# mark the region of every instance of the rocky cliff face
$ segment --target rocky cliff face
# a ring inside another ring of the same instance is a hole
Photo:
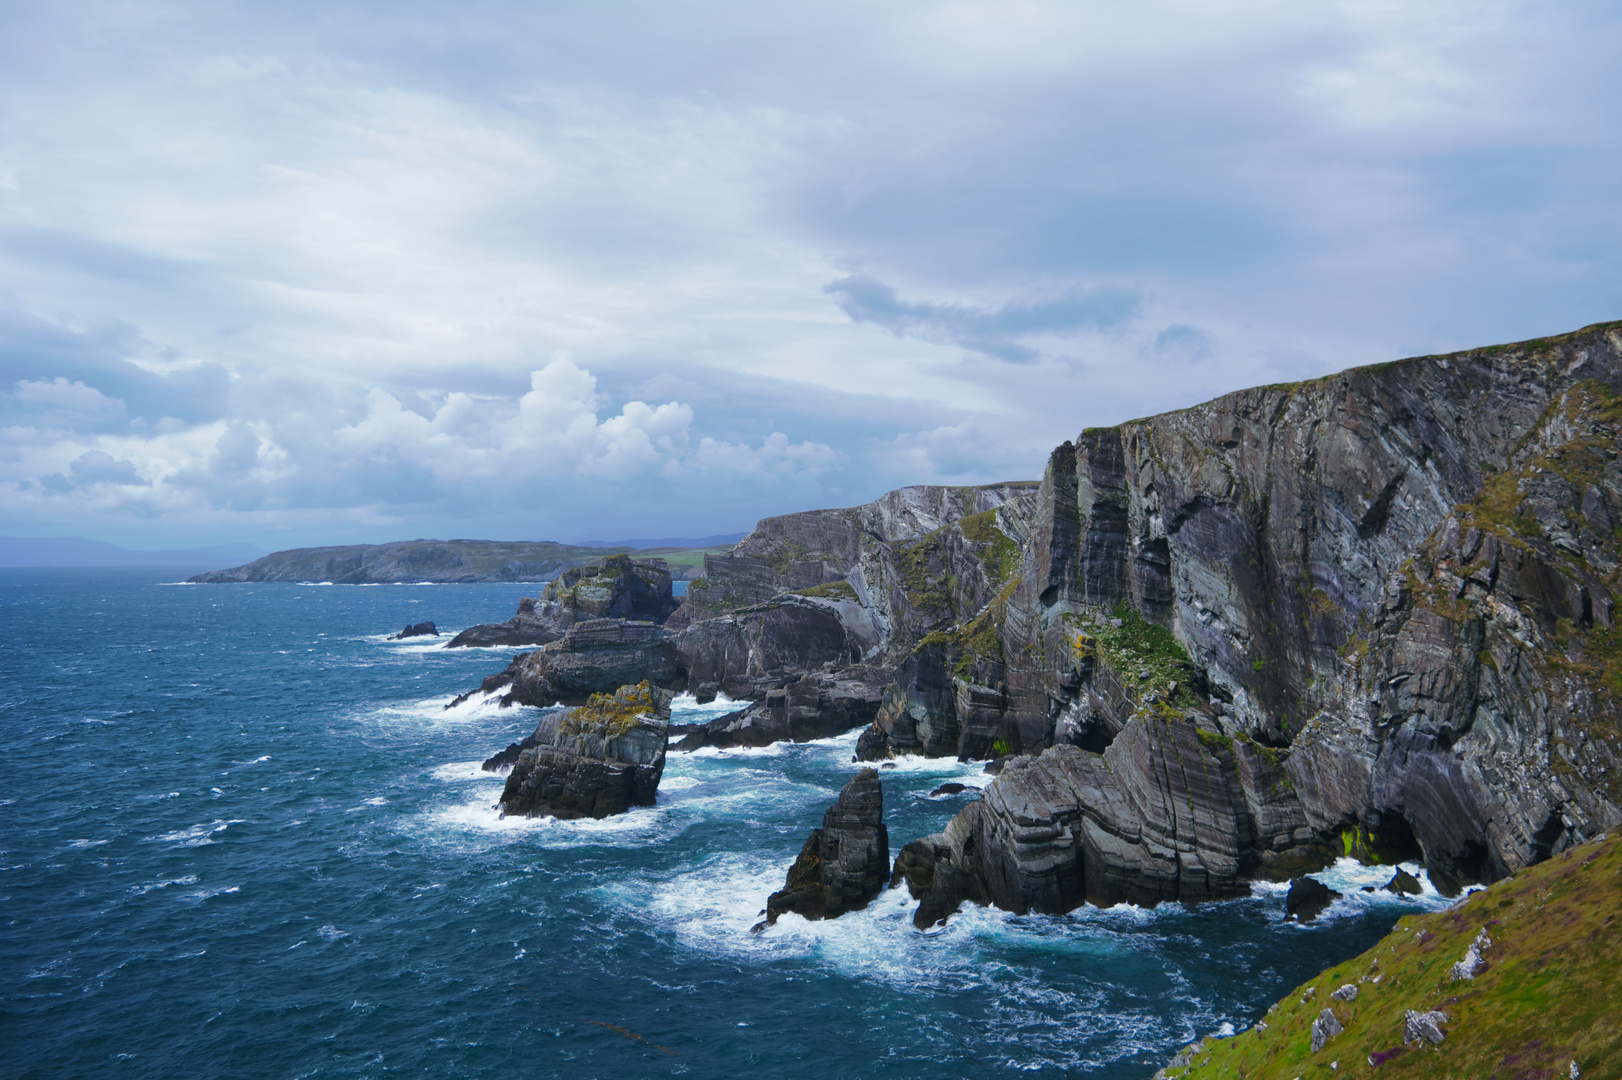
[[[1322,843],[1362,853],[1421,854],[1438,882],[1496,878],[1622,820],[1617,764],[1621,680],[1611,614],[1622,550],[1622,483],[1617,464],[1622,325],[1602,325],[1559,338],[1357,369],[1313,382],[1243,391],[1191,409],[1082,434],[1053,453],[1039,494],[1025,505],[1016,579],[976,616],[929,635],[899,670],[861,753],[1048,753],[1003,775],[941,835],[921,841],[906,878],[919,896],[966,897],[1023,910],[1063,910],[1096,888],[1101,896],[1216,896],[1247,875],[1309,864]]]
[[[1036,483],[967,488],[923,487],[901,489],[861,508],[815,511],[769,519],[725,555],[705,555],[706,577],[691,584],[685,601],[660,627],[631,618],[603,618],[577,624],[561,639],[514,660],[508,671],[484,681],[486,693],[508,686],[508,702],[541,706],[572,701],[643,678],[668,689],[693,691],[702,701],[721,693],[760,704],[738,737],[749,744],[762,737],[817,737],[870,722],[898,663],[928,634],[984,608],[1013,577],[1019,544],[1002,529],[1023,520],[1016,507],[1036,493]],[[793,687],[798,700],[814,692],[821,722],[790,721],[786,705],[774,719],[769,699]]]
[[[545,714],[512,765],[501,799],[502,815],[604,818],[638,805],[653,805],[666,756],[670,694],[643,683],[591,698],[584,706]]]

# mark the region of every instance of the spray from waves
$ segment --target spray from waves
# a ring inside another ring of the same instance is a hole
[[[911,925],[914,903],[903,888],[884,890],[864,909],[833,920],[809,921],[789,913],[761,933],[752,933],[769,893],[782,885],[783,862],[759,855],[731,853],[710,857],[670,875],[642,873],[600,885],[596,891],[614,907],[675,939],[697,955],[727,957],[755,968],[795,961],[840,978],[883,984],[898,992],[898,1007],[915,998],[922,1005],[935,995],[990,992],[995,1003],[983,1027],[987,1042],[1004,1044],[1005,1064],[1015,1069],[1093,1067],[1146,1051],[1166,1053],[1197,1031],[1214,1031],[1225,1020],[1174,972],[1166,971],[1163,994],[1149,1002],[1110,978],[1115,963],[1146,950],[1144,936],[1112,932],[1109,923],[1124,913],[1096,911],[1078,918],[1015,915],[998,909],[966,905],[941,928],[920,932]],[[1062,988],[1052,984],[1030,958],[1039,955],[1089,976]],[[1166,1003],[1173,1002],[1174,1022],[1167,1024]],[[1135,911],[1125,916],[1135,923],[1147,914]],[[1086,1031],[1088,1039],[1080,1045],[1076,1033]]]
[[[1282,902],[1289,889],[1288,882],[1252,882],[1252,894],[1269,898],[1277,903],[1276,920],[1285,926],[1307,932],[1324,928],[1340,920],[1358,918],[1375,909],[1397,909],[1407,911],[1433,911],[1450,907],[1457,899],[1444,896],[1435,886],[1422,866],[1413,862],[1391,865],[1364,866],[1354,859],[1343,857],[1324,870],[1310,875],[1341,895],[1311,923],[1286,922]],[[1392,878],[1398,866],[1419,880],[1423,892],[1417,896],[1387,892],[1384,887]],[[1370,886],[1374,891],[1363,891]]]

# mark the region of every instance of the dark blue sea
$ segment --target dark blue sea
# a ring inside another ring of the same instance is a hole
[[[748,928],[847,777],[856,735],[810,744],[670,757],[656,806],[602,822],[497,819],[501,779],[479,771],[479,761],[532,728],[536,713],[477,700],[447,712],[442,705],[506,663],[510,650],[444,650],[435,639],[385,640],[403,625],[432,618],[444,631],[508,617],[526,586],[182,586],[180,570],[0,570],[0,762],[0,1073],[9,1077],[888,1077],[1147,1077],[1188,1039],[1245,1028],[1291,986],[1375,942],[1412,903],[1356,891],[1390,874],[1345,863],[1322,876],[1349,894],[1313,927],[1285,924],[1281,889],[1222,904],[1084,910],[1057,919],[966,909],[935,934],[915,932],[904,893],[887,892],[866,911],[818,924],[789,916],[763,935]],[[939,828],[964,800],[928,794],[946,780],[985,784],[979,766],[911,759],[883,776],[892,848]],[[688,700],[677,699],[677,720],[718,714]]]

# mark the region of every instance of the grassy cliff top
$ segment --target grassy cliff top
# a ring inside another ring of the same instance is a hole
[[[1622,913],[1622,835],[1587,843],[1469,896],[1448,910],[1403,918],[1389,936],[1367,952],[1319,975],[1278,1002],[1256,1027],[1237,1036],[1196,1044],[1189,1065],[1164,1069],[1165,1077],[1301,1080],[1333,1077],[1523,1079],[1622,1076]],[[1445,1012],[1443,1043],[1403,1042],[1406,1012]],[[1474,979],[1454,980],[1452,970],[1484,928],[1493,943],[1480,954],[1487,965]],[[1315,1053],[1311,1049],[1311,1025],[1327,1007],[1345,1028]],[[1358,988],[1355,1001],[1333,1001],[1332,992],[1348,983]]]

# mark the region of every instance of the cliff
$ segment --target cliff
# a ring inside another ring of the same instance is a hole
[[[1604,324],[1557,338],[1360,368],[1312,382],[1242,391],[1194,408],[1085,433],[1054,451],[1020,546],[1016,579],[975,617],[927,637],[899,670],[860,753],[1034,754],[1060,743],[1075,749],[1005,773],[941,835],[918,842],[904,877],[937,910],[955,895],[1024,910],[1066,911],[1099,882],[1100,895],[1197,898],[1239,890],[1248,875],[1282,876],[1334,851],[1421,857],[1441,888],[1500,878],[1622,821],[1618,712],[1622,665],[1611,617],[1621,555],[1622,324]]]

